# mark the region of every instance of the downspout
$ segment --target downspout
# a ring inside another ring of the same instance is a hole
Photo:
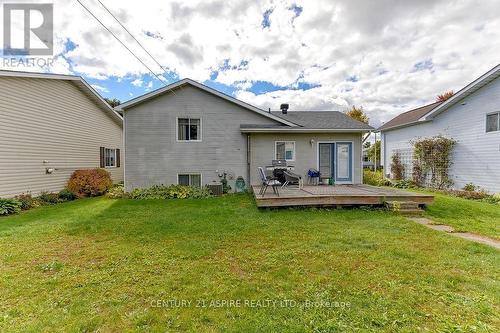
[[[250,134],[247,134],[247,187],[250,188],[251,184],[250,175],[251,153],[251,149]]]

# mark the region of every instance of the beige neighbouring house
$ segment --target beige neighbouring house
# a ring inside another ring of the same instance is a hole
[[[34,196],[43,191],[58,191],[64,188],[72,172],[76,170],[103,167],[109,170],[115,183],[123,180],[123,135],[123,122],[121,116],[111,108],[97,92],[79,76],[60,75],[7,71],[1,70],[0,75],[0,197],[10,197],[23,193],[31,192]]]

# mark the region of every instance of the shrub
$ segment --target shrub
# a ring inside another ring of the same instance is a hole
[[[475,191],[479,190],[479,187],[475,185],[472,183],[467,183],[463,188],[464,191]]]
[[[387,179],[384,176],[382,171],[377,171],[377,172],[365,169],[364,171],[363,169],[363,183],[366,184],[376,186],[387,186],[391,185],[391,182]]]
[[[71,201],[76,199],[77,197],[75,194],[67,189],[62,189],[58,194],[59,199],[64,202],[65,201]]]
[[[21,194],[15,197],[15,199],[19,201],[21,203],[21,207],[19,207],[23,210],[27,210],[36,207],[40,206],[40,202],[36,198],[32,197],[31,193],[24,193],[26,194]]]
[[[51,205],[52,204],[56,204],[62,202],[60,198],[58,193],[50,192],[40,192],[42,193],[38,196],[38,200],[39,200],[41,204],[47,204]]]
[[[188,186],[178,185],[171,185],[167,186],[161,185],[156,185],[149,188],[139,189],[135,189],[129,193],[130,198],[135,199],[172,199],[177,198],[181,199],[190,198],[206,198],[211,196],[209,190],[205,187],[200,188]]]
[[[397,180],[401,180],[403,177],[404,171],[404,167],[400,159],[400,153],[396,153],[392,155],[391,171],[393,179]]]
[[[403,179],[405,180],[400,180],[393,183],[392,186],[396,188],[404,189],[408,189],[417,187],[414,181],[409,179]]]
[[[89,169],[87,170],[76,170],[71,176],[68,182],[67,189],[73,193],[78,197],[90,197],[102,195],[110,189],[112,185],[112,181],[111,176],[109,172],[103,169]]]
[[[453,183],[449,175],[449,170],[452,164],[452,152],[453,148],[456,144],[455,140],[448,138],[439,135],[435,137],[420,139],[418,141],[412,142],[414,149],[414,164],[413,168],[414,174],[414,178],[418,184],[422,184],[426,181],[430,182],[430,186],[435,188],[442,189],[449,188]]]
[[[106,197],[113,199],[125,198],[128,196],[127,193],[125,193],[123,184],[117,184],[110,189],[106,195]]]
[[[5,198],[5,199],[0,198],[0,215],[9,215],[18,213],[21,209],[21,202],[15,199],[9,199]]]

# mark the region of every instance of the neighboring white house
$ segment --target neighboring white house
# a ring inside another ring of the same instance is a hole
[[[453,164],[450,170],[450,175],[455,188],[461,188],[468,183],[473,183],[488,191],[500,194],[500,64],[492,69],[445,101],[435,103],[406,112],[389,121],[379,128],[381,133],[382,143],[381,152],[385,175],[390,176],[391,157],[395,152],[399,153],[405,166],[405,176],[410,177],[413,152],[411,141],[420,138],[431,137],[439,135],[454,139],[457,143],[453,150]]]
[[[64,188],[73,170],[101,167],[107,168],[111,173],[114,182],[123,181],[123,169],[121,163],[120,151],[123,146],[122,119],[81,77],[75,76],[5,71],[0,72],[0,197],[9,197],[19,194],[29,192],[35,195],[43,191],[58,191]]]

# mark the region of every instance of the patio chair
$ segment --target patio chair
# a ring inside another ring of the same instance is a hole
[[[298,188],[301,189],[303,185],[302,177],[300,175],[293,173],[289,171],[285,171],[284,173],[285,181],[281,188],[283,188],[291,184],[296,184],[300,187]]]
[[[269,178],[265,173],[262,167],[258,167],[260,178],[261,176],[262,185],[259,194],[263,196],[264,196],[267,189],[270,185],[272,188],[274,193],[279,197],[279,193],[278,188],[282,185],[278,180],[271,178]]]

